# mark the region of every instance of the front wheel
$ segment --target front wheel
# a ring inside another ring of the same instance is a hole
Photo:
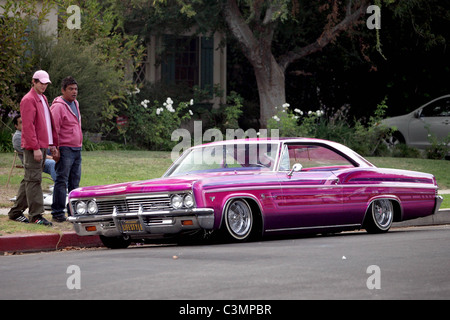
[[[394,216],[394,208],[391,200],[384,199],[374,200],[369,209],[365,228],[368,233],[382,233],[387,232],[390,228],[392,224]]]
[[[247,201],[241,199],[237,199],[229,202],[226,207],[224,216],[226,228],[230,237],[234,240],[241,241],[245,241],[249,239],[252,232],[254,221],[254,216],[251,208]]]

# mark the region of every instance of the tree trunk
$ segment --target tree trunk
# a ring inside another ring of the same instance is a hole
[[[253,67],[255,74],[258,88],[260,103],[260,126],[264,129],[267,125],[267,120],[276,114],[275,107],[279,107],[286,102],[285,97],[285,78],[284,71],[277,62],[271,51],[272,42],[274,30],[276,25],[271,23],[272,11],[268,10],[266,22],[259,24],[253,28],[258,29],[258,36],[254,35],[255,30],[252,30],[243,18],[238,7],[236,0],[227,0],[224,5],[224,15],[229,28],[238,41],[244,54]]]
[[[265,65],[257,67],[254,66],[255,74],[258,88],[260,103],[260,124],[261,128],[266,128],[267,125],[267,121],[277,113],[276,107],[280,107],[286,102],[285,89],[285,78],[284,71],[278,64],[271,53],[270,55],[270,61]]]

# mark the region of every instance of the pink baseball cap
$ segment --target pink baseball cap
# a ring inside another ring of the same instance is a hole
[[[39,80],[42,84],[51,83],[49,75],[46,71],[42,70],[39,70],[35,72],[32,78],[35,79]]]

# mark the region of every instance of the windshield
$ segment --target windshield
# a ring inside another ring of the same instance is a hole
[[[172,176],[196,172],[238,170],[265,170],[272,171],[274,167],[279,144],[273,143],[241,143],[239,144],[223,144],[211,145],[200,147],[191,148],[177,160],[164,176]]]

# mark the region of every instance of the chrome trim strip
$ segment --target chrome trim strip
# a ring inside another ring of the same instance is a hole
[[[138,193],[134,194],[114,195],[105,196],[99,195],[98,194],[94,197],[87,197],[89,196],[81,197],[75,197],[70,199],[70,201],[72,201],[87,200],[87,199],[91,200],[94,198],[98,201],[119,200],[135,199],[146,198],[155,198],[162,197],[164,196],[169,197],[171,193],[165,192],[158,193],[156,192],[154,193],[143,193],[145,194]],[[179,191],[181,192],[172,192],[176,194],[184,191]],[[188,192],[191,190],[187,190],[184,192]]]
[[[112,214],[100,215],[94,215],[72,216],[68,217],[68,222],[90,222],[112,220],[116,221],[121,218],[137,218],[146,216],[155,217],[161,216],[166,217],[178,217],[194,215],[199,216],[203,216],[214,215],[214,209],[210,208],[195,208],[189,209],[171,210],[167,210],[150,212],[132,213],[118,213],[116,207]]]
[[[266,232],[270,232],[289,231],[305,230],[318,229],[333,228],[352,227],[359,227],[362,225],[360,224],[347,224],[345,225],[329,225],[321,226],[301,227],[288,228],[268,229],[264,231]]]
[[[236,191],[248,190],[252,190],[273,189],[273,188],[280,189],[291,189],[295,188],[299,189],[320,188],[324,189],[325,188],[381,188],[379,187],[387,188],[392,187],[404,189],[405,188],[415,188],[432,189],[437,190],[438,188],[437,186],[429,185],[407,185],[409,186],[394,184],[386,184],[376,185],[372,184],[360,185],[341,185],[337,184],[323,185],[284,185],[282,186],[275,184],[271,185],[261,186],[251,186],[241,187],[231,186],[227,188],[222,188],[203,191],[206,193],[217,192],[227,192],[231,190]]]

